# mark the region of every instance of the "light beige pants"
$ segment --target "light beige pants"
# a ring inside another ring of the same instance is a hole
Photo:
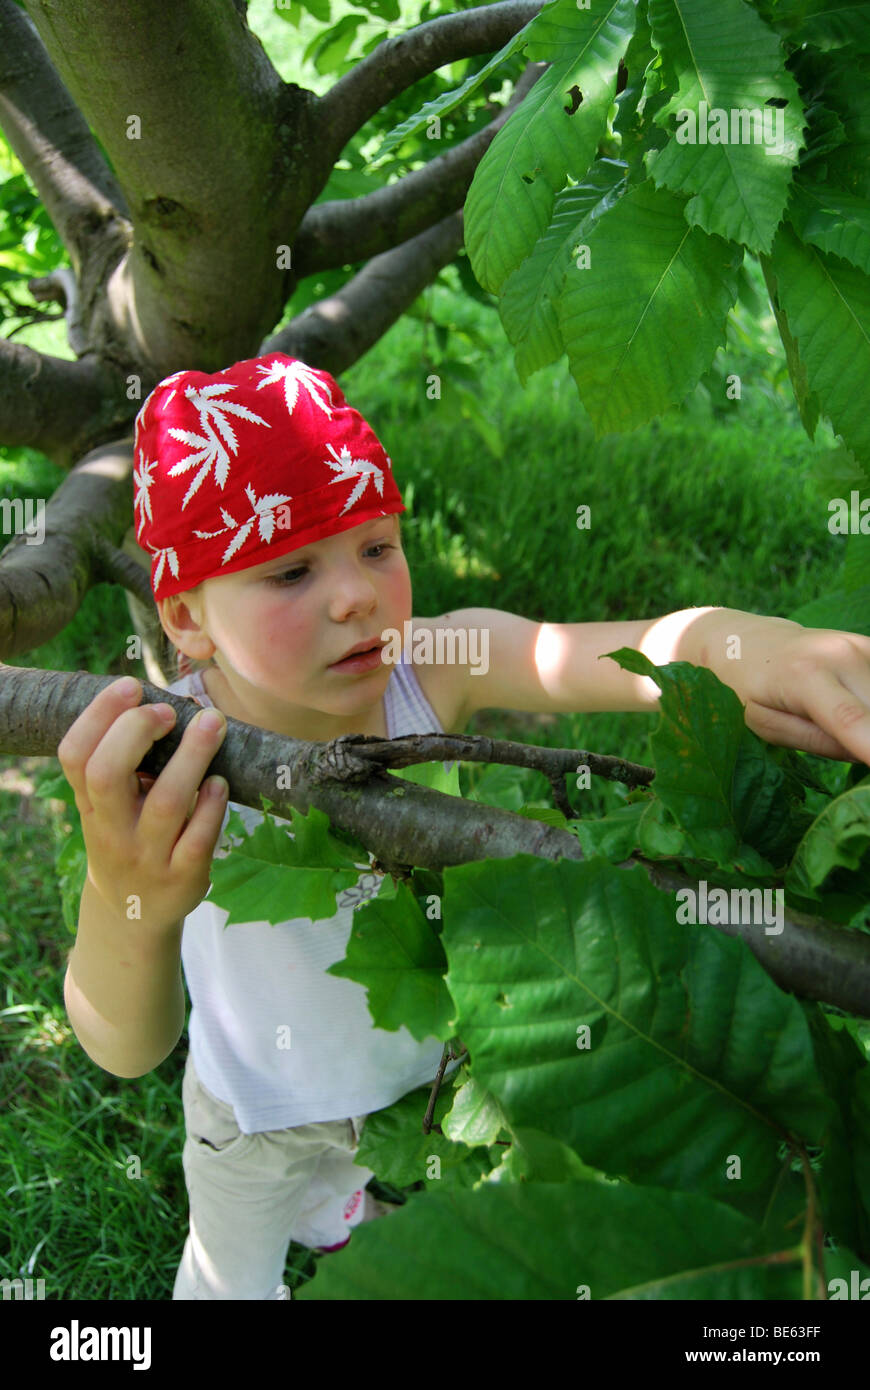
[[[344,1242],[364,1215],[364,1189],[374,1172],[353,1162],[365,1116],[248,1134],[240,1132],[233,1109],[202,1086],[189,1053],[181,1091],[187,1132],[182,1157],[189,1202],[189,1230],[174,1284],[173,1300],[281,1300],[290,1297],[283,1280],[290,1239],[312,1248]]]

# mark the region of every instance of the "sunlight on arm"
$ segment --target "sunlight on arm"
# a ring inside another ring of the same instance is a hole
[[[679,655],[680,645],[685,634],[697,618],[715,610],[711,607],[682,610],[666,615],[652,623],[639,645],[639,650],[658,666],[686,658]],[[643,686],[651,693],[658,693],[659,688],[650,678],[642,677]]]
[[[534,663],[541,686],[560,708],[654,708],[661,691],[652,678],[614,672],[612,664],[605,662],[593,670],[600,656],[624,647],[640,651],[654,664],[661,666],[677,660],[697,661],[693,646],[691,652],[684,637],[698,618],[715,610],[707,607],[680,610],[658,618],[609,623],[571,624],[541,623],[535,643]],[[628,691],[633,692],[632,698],[624,704],[614,704]]]
[[[535,662],[542,686],[551,694],[556,690],[564,668],[567,643],[565,638],[553,624],[542,623],[535,648]]]

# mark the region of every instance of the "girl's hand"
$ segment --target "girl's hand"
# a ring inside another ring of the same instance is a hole
[[[217,798],[210,795],[202,779],[226,732],[226,720],[218,732],[206,733],[197,716],[185,730],[182,741],[156,780],[135,771],[150,746],[174,726],[174,712],[169,705],[139,705],[143,689],[137,681],[135,695],[124,698],[118,681],[104,688],[73,723],[58,747],[58,759],[74,792],[87,852],[89,881],[120,920],[126,919],[129,897],[138,897],[142,929],[159,933],[182,921],[208,893],[212,860],[227,803],[226,789]],[[173,717],[167,721],[160,714],[167,709]]]
[[[870,637],[832,629],[809,629],[791,621],[724,610],[717,622],[703,630],[705,663],[738,694],[745,707],[746,725],[766,741],[834,759],[870,764]],[[728,660],[725,654],[727,638],[737,632],[741,640],[741,658]]]

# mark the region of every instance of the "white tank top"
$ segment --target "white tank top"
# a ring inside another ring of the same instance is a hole
[[[420,1043],[403,1026],[395,1033],[375,1028],[368,1010],[365,987],[353,981],[325,974],[327,967],[345,957],[353,918],[353,905],[375,894],[382,879],[364,872],[355,887],[337,894],[337,914],[317,922],[301,917],[273,925],[262,921],[223,927],[229,914],[206,897],[184,920],[181,947],[183,969],[191,1002],[189,1045],[197,1075],[214,1095],[233,1107],[241,1132],[251,1133],[364,1115],[389,1105],[408,1092],[434,1080],[444,1050],[436,1037]],[[395,665],[383,696],[388,737],[443,731],[403,651],[402,663]],[[230,801],[214,857],[225,857],[239,841],[226,835],[230,809],[239,812],[249,833],[263,820],[262,812]],[[170,684],[168,691],[212,707],[199,671]],[[459,1064],[450,1063],[446,1076]]]

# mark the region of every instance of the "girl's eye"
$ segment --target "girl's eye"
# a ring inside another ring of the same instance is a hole
[[[307,571],[307,567],[300,567],[294,570],[289,570],[267,578],[266,582],[267,586],[289,587],[296,583]],[[390,543],[378,543],[367,548],[369,552],[374,550],[386,551],[396,548]],[[373,558],[378,559],[384,558],[379,554]]]

